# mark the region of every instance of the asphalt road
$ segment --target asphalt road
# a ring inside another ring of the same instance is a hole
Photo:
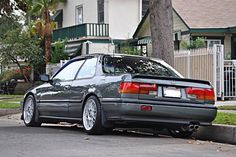
[[[162,135],[156,136],[131,132],[114,131],[108,135],[94,136],[85,135],[81,127],[74,127],[70,125],[44,125],[38,128],[31,128],[25,127],[19,119],[19,115],[15,115],[13,116],[0,117],[0,157],[84,157],[82,156],[91,157],[134,157],[189,157],[235,157],[236,151],[236,146],[205,141],[199,141],[188,139],[177,139]]]

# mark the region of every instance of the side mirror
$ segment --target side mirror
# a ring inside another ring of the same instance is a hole
[[[41,75],[40,76],[40,80],[44,82],[50,82],[50,80],[49,75],[45,74]]]

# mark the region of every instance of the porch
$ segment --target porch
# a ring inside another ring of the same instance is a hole
[[[66,39],[70,41],[77,40],[81,38],[95,37],[100,38],[109,38],[109,24],[104,24],[90,23],[86,23],[84,24],[76,25],[68,27],[60,28],[53,31],[53,40],[54,42],[59,40],[62,39]]]

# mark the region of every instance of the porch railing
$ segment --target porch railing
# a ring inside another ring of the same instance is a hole
[[[82,24],[68,27],[57,29],[53,31],[53,41],[56,41],[60,39],[66,39],[71,40],[78,39],[82,37],[109,37],[109,24],[103,24],[89,23],[85,23],[87,24]]]

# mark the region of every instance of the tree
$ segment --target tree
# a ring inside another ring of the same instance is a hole
[[[11,63],[13,63],[17,65],[20,70],[21,74],[23,75],[26,82],[30,82],[30,81],[25,74],[23,70],[23,65],[22,67],[21,61],[32,65],[35,66],[38,64],[43,63],[42,49],[39,47],[40,42],[37,38],[33,38],[26,32],[22,32],[20,28],[16,28],[18,29],[11,30],[6,33],[3,38],[0,39],[0,44],[1,42],[0,49],[0,63],[4,65]]]
[[[173,32],[173,15],[172,4],[171,0],[150,0],[149,4],[150,6],[150,25],[152,40],[152,56],[155,57],[162,59],[172,66],[174,66],[174,53]]]
[[[25,0],[1,0],[0,5],[0,15],[11,15],[14,10],[18,10],[27,11],[27,4]]]
[[[29,0],[27,1],[31,6],[30,11],[32,14],[41,16],[44,21],[43,27],[42,35],[44,39],[44,43],[45,55],[46,63],[50,62],[51,58],[51,49],[52,37],[53,29],[51,21],[50,13],[55,10],[58,4],[63,2],[63,3],[67,1],[65,0]]]
[[[0,18],[0,24],[1,22],[0,29],[0,37],[1,39],[4,35],[5,34],[10,30],[14,30],[13,29],[21,27],[20,23],[18,22],[19,18],[18,16],[14,15],[6,16],[8,15],[2,15]]]

